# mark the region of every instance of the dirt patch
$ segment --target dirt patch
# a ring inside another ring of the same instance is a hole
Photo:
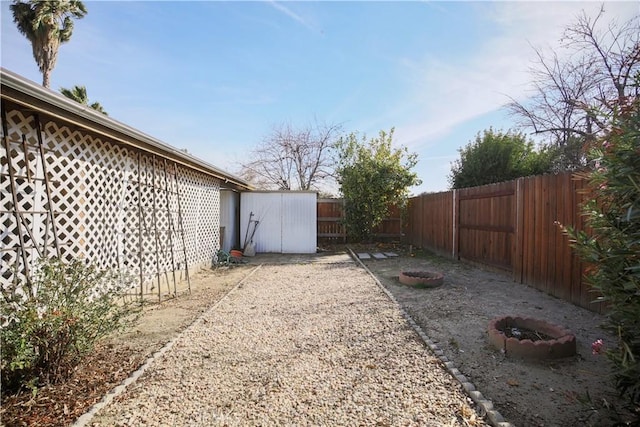
[[[191,294],[183,290],[178,292],[177,298],[172,298],[159,303],[153,300],[146,306],[142,315],[135,325],[126,331],[114,335],[100,342],[93,353],[77,366],[71,378],[64,382],[39,389],[36,395],[26,392],[13,396],[2,396],[0,412],[0,424],[8,426],[67,426],[87,411],[114,387],[119,384],[144,363],[146,359],[163,346],[189,325],[213,304],[219,300],[256,266],[246,265],[231,268],[209,269],[203,270],[191,278]]]
[[[507,275],[479,269],[463,263],[421,252],[413,256],[396,247],[400,257],[381,260],[365,260],[365,264],[428,335],[487,398],[492,400],[497,410],[510,422],[519,427],[526,426],[610,425],[609,414],[602,409],[603,402],[615,402],[616,398],[610,376],[610,365],[606,357],[592,354],[591,343],[598,339],[611,343],[616,342],[600,328],[605,317],[512,281]],[[549,361],[528,361],[509,358],[489,344],[486,327],[492,318],[507,315],[516,315],[541,319],[568,328],[577,338],[577,356]],[[399,272],[412,269],[440,271],[445,277],[443,285],[437,288],[419,289],[401,284],[398,279]],[[360,247],[357,251],[362,252],[368,249]],[[381,250],[373,246],[370,250]]]

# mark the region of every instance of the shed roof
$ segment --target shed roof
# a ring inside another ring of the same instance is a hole
[[[223,188],[238,190],[253,190],[252,186],[245,180],[208,163],[188,153],[184,152],[138,130],[57,93],[4,68],[0,68],[1,96],[3,101],[9,101],[54,119],[60,120],[85,129],[91,132],[120,143],[158,156],[215,177],[223,181]]]

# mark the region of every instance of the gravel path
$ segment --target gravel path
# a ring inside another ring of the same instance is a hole
[[[227,297],[179,336],[174,345],[122,394],[99,412],[92,422],[94,426],[119,425],[208,425],[217,426],[278,425],[482,426],[486,424],[478,416],[458,383],[429,351],[405,320],[396,304],[390,301],[365,271],[353,263],[309,264],[263,266],[230,293]]]

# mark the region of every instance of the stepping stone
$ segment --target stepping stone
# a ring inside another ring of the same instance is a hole
[[[397,254],[393,252],[384,252],[383,254],[387,257],[398,257],[398,254]]]
[[[382,259],[386,259],[387,258],[384,254],[380,253],[372,253],[373,258],[378,260]]]
[[[367,253],[358,253],[357,255],[359,259],[371,259],[371,256]]]

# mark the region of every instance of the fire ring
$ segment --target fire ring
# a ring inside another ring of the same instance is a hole
[[[576,354],[576,338],[570,331],[559,326],[534,318],[505,316],[496,318],[490,321],[488,327],[489,340],[494,347],[504,352],[508,356],[527,359],[555,359],[573,356]]]
[[[399,281],[403,284],[411,286],[418,288],[431,288],[440,286],[443,282],[444,278],[443,274],[435,272],[421,271],[402,271],[399,276]]]

